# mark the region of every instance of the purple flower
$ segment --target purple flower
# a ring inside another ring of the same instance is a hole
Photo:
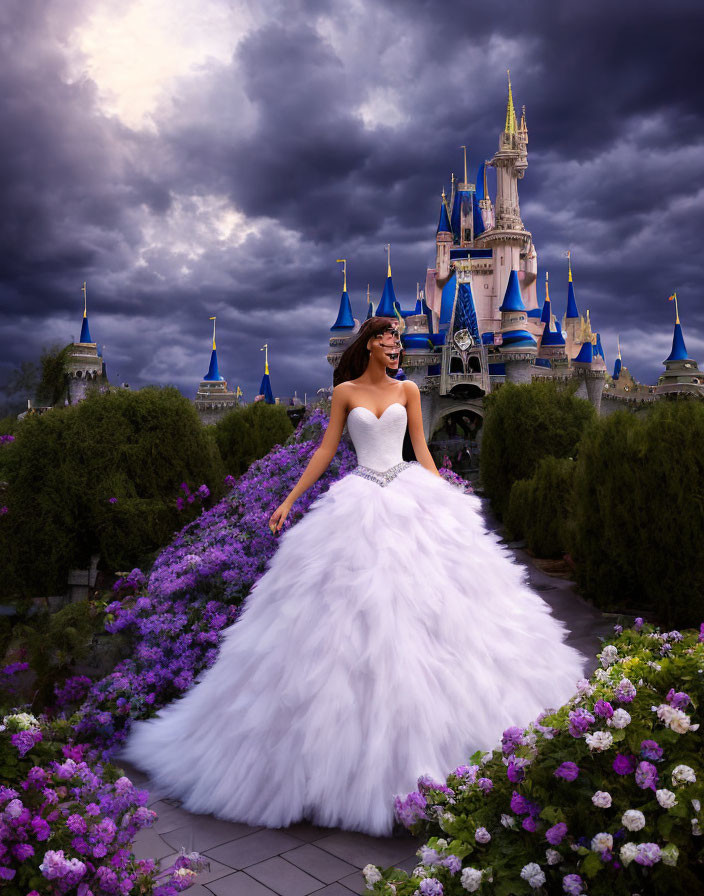
[[[650,762],[642,761],[638,765],[635,774],[635,779],[638,786],[643,789],[654,789],[659,777],[657,770]]]
[[[623,627],[619,624],[615,624],[613,628],[614,628],[615,633],[620,635],[623,631]]]
[[[183,510],[184,506],[185,506],[184,502],[184,498],[179,496],[176,500],[176,504],[178,511]]]
[[[507,769],[507,778],[513,783],[519,783],[524,780],[526,774],[523,765],[511,759],[508,764]]]
[[[517,747],[523,744],[523,730],[519,727],[515,726],[511,726],[503,732],[502,739],[502,750],[504,754],[508,754],[514,752]]]
[[[202,484],[197,490],[197,494],[203,499],[207,499],[210,495],[210,491],[206,484]]]
[[[625,703],[632,702],[636,694],[636,688],[629,680],[624,678],[616,687],[614,693],[614,698],[619,702],[623,702]]]
[[[18,750],[20,757],[24,756],[35,746],[42,741],[43,737],[41,729],[37,728],[30,728],[11,735],[11,742]]]
[[[579,896],[584,893],[584,884],[582,878],[577,874],[567,874],[563,879],[563,891],[569,896]]]
[[[477,784],[484,794],[488,794],[493,788],[493,781],[490,779],[485,777],[481,777],[477,780]]]
[[[641,617],[637,617],[634,622],[634,626],[633,626],[636,631],[640,631],[644,623],[644,619]]]
[[[659,760],[663,754],[663,749],[655,740],[643,740],[641,743],[641,754],[645,759],[655,761]]]
[[[658,844],[650,842],[638,844],[638,852],[635,858],[636,862],[644,866],[651,866],[657,863],[661,858],[661,851]]]
[[[186,482],[182,482],[180,486],[181,490],[182,490],[187,493],[189,493],[189,488],[187,483]]]
[[[112,505],[114,505],[118,503],[118,501],[117,497],[110,497],[108,500],[108,502]]]
[[[607,701],[600,699],[594,704],[594,713],[605,718],[610,718],[613,716],[614,712],[612,705]]]
[[[677,709],[684,710],[691,702],[689,695],[683,692],[675,692],[671,687],[666,697],[667,702]]]
[[[440,881],[435,878],[424,878],[419,887],[419,892],[424,896],[442,896],[443,892],[443,887]]]
[[[555,846],[561,843],[567,832],[567,825],[563,822],[559,822],[548,829],[545,834],[545,838],[551,845]]]
[[[614,759],[612,767],[615,772],[620,775],[628,775],[634,773],[636,766],[636,757],[631,754],[624,754],[618,753]]]
[[[510,802],[510,804],[512,811],[519,815],[528,813],[529,809],[528,801],[514,789]]]
[[[576,738],[581,738],[595,720],[594,716],[584,708],[580,708],[569,712],[569,733]]]
[[[462,865],[461,859],[457,855],[451,854],[442,859],[440,863],[449,870],[451,874],[456,874],[461,869]]]
[[[34,847],[28,843],[15,843],[11,848],[12,853],[18,861],[24,861],[34,855]]]
[[[5,505],[1,506],[0,507],[0,515],[4,515],[8,513],[9,513],[9,508]]]
[[[526,830],[530,832],[535,832],[537,829],[537,823],[534,816],[530,815],[525,817],[522,821],[522,827]]]
[[[575,780],[579,773],[579,768],[573,761],[564,761],[554,772],[554,776],[563,778],[566,781],[570,782]]]

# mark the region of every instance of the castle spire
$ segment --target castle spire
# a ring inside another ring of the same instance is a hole
[[[265,343],[260,349],[265,351],[265,372],[263,376],[258,394],[263,395],[266,403],[274,404],[275,402],[270,382],[268,363],[268,344]]]
[[[346,277],[347,273],[346,267],[347,263],[347,259],[337,259],[336,261],[343,264],[343,289],[340,301],[338,313],[336,320],[330,329],[331,330],[345,329],[343,330],[353,329],[355,324],[352,311],[350,298],[347,289],[347,281]]]
[[[390,244],[386,244],[384,248],[387,250],[387,277],[379,304],[376,310],[376,316],[387,317],[396,317],[395,309],[397,302],[392,281],[390,259]]]
[[[93,342],[89,328],[87,314],[87,296],[86,283],[84,280],[81,290],[84,297],[84,312],[83,316],[79,343],[84,344],[89,344]]]
[[[213,330],[211,356],[208,372],[203,378],[203,382],[224,381],[224,377],[219,374],[215,337],[215,317],[209,317],[213,322]]]
[[[666,361],[674,361],[689,360],[680,322],[677,303],[677,296],[675,292],[669,299],[675,301],[676,315],[676,320],[674,329],[672,347],[671,352]]]
[[[622,368],[622,364],[620,344],[620,338],[621,337],[617,336],[617,344],[618,350],[617,357],[614,364],[614,370],[611,378],[615,381],[619,379],[621,372]]]
[[[547,323],[549,328],[551,321],[551,304],[549,295],[548,280],[548,273],[546,270],[545,277],[545,299],[540,319],[542,323]]]
[[[437,233],[452,233],[445,192],[443,187],[441,199],[441,208],[439,221],[437,231]]]
[[[507,133],[517,133],[518,128],[515,110],[514,106],[510,76],[510,70],[507,70],[508,82],[508,98],[506,114],[505,131]]]
[[[580,317],[577,306],[574,290],[571,266],[571,255],[570,250],[567,251],[568,263],[568,291],[567,304],[566,319]]]

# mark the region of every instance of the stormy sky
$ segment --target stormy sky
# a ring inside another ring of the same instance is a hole
[[[385,244],[391,242],[394,285],[403,309],[414,307],[417,283],[433,263],[440,191],[461,168],[461,143],[469,146],[470,172],[494,153],[505,114],[508,68],[518,109],[525,103],[529,134],[529,168],[519,186],[523,219],[537,247],[540,282],[548,269],[554,310],[562,316],[566,294],[566,249],[571,249],[578,306],[589,310],[612,368],[619,333],[624,362],[642,382],[655,382],[670,349],[675,308],[666,298],[676,289],[688,353],[704,365],[704,106],[701,93],[704,10],[700,2],[544,2],[383,0],[3,0],[0,10],[0,303],[0,385],[23,360],[37,360],[43,346],[77,340],[82,317],[81,283],[86,280],[92,338],[102,344],[111,382],[173,384],[191,398],[209,363],[210,315],[217,315],[220,370],[249,402],[259,389],[267,342],[274,395],[312,395],[332,378],[325,356],[342,289],[337,257],[347,257],[354,316],[366,317],[366,283],[378,302],[385,275]]]

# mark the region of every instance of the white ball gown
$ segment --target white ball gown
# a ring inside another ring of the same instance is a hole
[[[360,465],[318,497],[298,523],[284,532],[264,574],[254,585],[236,622],[224,630],[218,659],[199,676],[192,688],[149,719],[134,722],[119,756],[144,770],[163,794],[180,799],[185,810],[254,825],[284,827],[303,818],[320,825],[389,836],[394,826],[394,795],[407,796],[423,773],[441,781],[476,750],[495,749],[506,726],[529,724],[545,707],[559,707],[573,695],[586,658],[562,641],[568,631],[527,583],[526,570],[482,523],[480,499],[401,456],[408,412],[396,401],[378,417],[366,407],[353,407],[348,416],[348,428]]]

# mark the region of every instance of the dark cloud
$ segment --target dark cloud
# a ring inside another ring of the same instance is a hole
[[[132,383],[173,382],[191,396],[207,367],[209,315],[218,314],[220,369],[252,399],[263,373],[262,343],[268,342],[275,395],[312,394],[332,377],[324,356],[341,289],[336,257],[348,257],[354,313],[362,318],[367,283],[378,300],[385,273],[384,243],[391,242],[395,286],[403,306],[409,308],[433,258],[439,191],[461,167],[460,143],[469,145],[471,173],[495,151],[505,112],[506,68],[511,68],[515,102],[528,108],[529,168],[519,187],[524,221],[533,234],[541,270],[551,271],[551,294],[558,314],[565,308],[566,250],[571,247],[579,309],[589,308],[611,364],[619,332],[625,362],[642,381],[655,382],[672,335],[672,308],[666,296],[678,290],[687,347],[704,364],[704,307],[701,302],[704,146],[700,40],[704,17],[700,3],[548,3],[441,4],[408,0],[376,5],[369,1],[271,4],[253,14],[251,26],[229,59],[212,57],[171,83],[152,113],[153,126],[136,130],[102,109],[100,85],[76,74],[70,39],[101,3],[9,0],[0,9],[0,297],[4,321],[0,381],[24,359],[38,356],[41,346],[75,337],[80,323],[80,283],[88,280],[92,332],[104,346],[110,377]]]

